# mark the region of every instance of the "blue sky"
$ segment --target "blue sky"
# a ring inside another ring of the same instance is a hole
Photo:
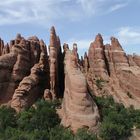
[[[62,45],[65,42],[71,46],[75,41],[77,43],[80,54],[82,54],[89,48],[90,42],[94,40],[96,34],[101,33],[104,39],[104,43],[110,43],[110,37],[114,36],[118,38],[124,49],[128,53],[135,53],[140,54],[140,0],[5,0],[0,3],[0,37],[5,40],[5,43],[10,41],[10,39],[14,39],[17,33],[21,33],[26,38],[33,35],[37,35],[41,39],[42,39],[46,42],[47,46],[49,42],[49,30],[52,25],[54,25],[56,29],[57,33],[60,37]]]

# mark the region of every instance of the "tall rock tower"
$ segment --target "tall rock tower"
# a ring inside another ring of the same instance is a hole
[[[61,46],[59,37],[56,34],[55,29],[56,28],[52,27],[50,33],[50,38],[49,53],[49,57],[50,73],[50,90],[53,96],[53,98],[57,98],[61,96],[64,93],[60,93],[62,89],[61,88],[60,84],[63,79],[64,78],[62,77],[60,77],[62,66],[62,61],[63,63],[62,57]],[[63,78],[61,79],[59,78]]]

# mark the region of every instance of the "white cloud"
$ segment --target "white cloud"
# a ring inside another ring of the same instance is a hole
[[[106,10],[112,8],[112,11],[117,10],[125,6],[125,3],[123,3],[119,0],[114,1],[110,0],[74,0],[76,1],[70,0],[4,0],[4,1],[0,3],[0,25],[11,24],[30,23],[37,24],[41,24],[46,26],[49,25],[56,20],[64,19],[67,20],[76,21],[84,18],[88,16],[93,16],[99,14],[106,13],[104,12],[109,10]],[[128,1],[130,0],[126,0],[124,1]]]
[[[101,14],[107,14],[120,9],[127,6],[130,0],[125,0],[125,2],[121,0],[113,0],[115,1],[111,0],[77,0],[81,5],[83,9],[88,15]]]
[[[127,46],[128,45],[140,45],[140,28],[138,27],[121,27],[118,31],[117,35],[116,35],[122,44]]]
[[[0,20],[0,25],[11,24],[24,23],[29,22],[27,23],[44,24],[43,22],[48,23],[49,23],[54,20],[52,19],[57,19],[57,18],[65,16],[66,15],[62,12],[61,7],[62,4],[69,1],[70,0],[57,0],[59,1],[53,0],[29,0],[5,0],[4,2],[0,3],[0,16],[1,22]]]
[[[112,12],[122,8],[127,6],[128,3],[120,3],[122,4],[117,4],[112,6],[111,8],[110,6],[109,12]]]
[[[87,15],[92,15],[96,13],[98,8],[99,8],[100,2],[97,0],[77,0],[77,4],[78,3],[82,6],[83,10],[84,11],[85,11]]]

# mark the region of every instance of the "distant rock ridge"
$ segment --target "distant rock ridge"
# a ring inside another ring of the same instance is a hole
[[[62,103],[62,108],[58,111],[61,119],[62,119],[61,123],[65,126],[71,128],[74,132],[79,128],[87,127],[95,131],[98,126],[99,117],[98,108],[95,102],[90,95],[97,96],[112,96],[116,102],[122,103],[127,107],[132,106],[137,109],[140,109],[140,56],[135,54],[131,55],[127,55],[116,37],[111,37],[111,43],[105,45],[101,34],[97,34],[94,41],[91,42],[88,53],[85,53],[80,59],[79,57],[77,44],[73,42],[73,48],[71,51],[67,43],[63,43],[63,51],[62,51],[60,38],[56,33],[55,29],[53,26],[50,31],[50,41],[48,47],[46,45],[43,40],[35,36],[30,37],[26,39],[19,34],[17,34],[16,38],[10,41],[10,43],[5,44],[1,38],[0,41],[0,105],[8,105],[15,109],[18,112],[33,105],[38,98],[43,98],[46,100],[52,100],[60,98],[63,98]]]

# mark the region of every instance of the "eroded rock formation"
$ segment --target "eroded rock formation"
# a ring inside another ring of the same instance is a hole
[[[46,67],[44,62],[45,58],[45,54],[43,53],[41,53],[41,55],[39,63],[35,64],[32,68],[31,70],[31,74],[23,79],[20,83],[18,87],[15,91],[13,97],[12,96],[11,107],[13,108],[18,112],[22,110],[23,109],[30,107],[36,100],[37,98],[43,94],[45,87],[45,82],[47,78]]]
[[[19,34],[18,34],[15,40],[10,41],[10,48],[9,45],[5,46],[10,49],[4,49],[5,47],[3,47],[3,41],[1,41],[2,51],[6,53],[2,53],[0,59],[0,88],[1,92],[0,97],[0,104],[7,104],[12,98],[15,91],[18,87],[19,83],[23,80],[23,78],[29,75],[30,75],[30,70],[34,64],[38,63],[41,58],[41,53],[44,53],[47,59],[47,54],[46,47],[43,43],[43,42],[34,37],[31,37],[27,40],[26,40]],[[46,59],[44,63],[47,63]],[[34,45],[33,43],[34,41]]]
[[[62,87],[61,81],[63,81],[63,77],[59,77],[61,76],[60,75],[62,76],[63,74],[61,72],[62,67],[63,63],[62,57],[61,46],[59,37],[56,35],[55,28],[53,27],[51,28],[50,37],[49,53],[50,72],[50,90],[53,96],[53,98],[56,98],[62,95],[63,94],[59,92],[62,92],[61,85]]]
[[[87,53],[85,51],[83,63],[84,71],[87,75],[89,68],[89,63]]]
[[[115,37],[111,37],[111,44],[103,45],[103,41],[101,36],[102,35],[98,34],[95,40],[91,45],[89,49],[89,55],[88,53],[90,67],[89,70],[87,77],[89,88],[92,93],[96,96],[105,96],[112,95],[114,98],[116,102],[118,102],[123,103],[126,107],[133,106],[135,107],[133,108],[140,108],[140,104],[139,106],[140,100],[140,85],[140,77],[139,56],[135,55],[133,56],[129,55],[127,56],[119,42]],[[97,67],[98,68],[98,72],[96,72]]]
[[[111,44],[104,45],[102,36],[99,33],[91,44],[87,55],[86,52],[83,58],[79,59],[77,43],[74,43],[72,51],[69,50],[68,44],[64,43],[63,48],[63,53],[62,53],[60,40],[55,31],[53,26],[50,33],[49,54],[47,52],[47,47],[43,40],[38,39],[35,35],[26,39],[19,34],[17,34],[16,38],[5,45],[3,40],[0,38],[0,105],[7,104],[5,105],[10,105],[18,112],[34,104],[35,101],[39,98],[43,98],[46,100],[53,100],[56,98],[62,98],[64,93],[62,108],[58,112],[62,120],[61,123],[66,127],[70,127],[75,133],[78,128],[86,127],[95,132],[98,126],[99,115],[97,106],[90,95],[99,96],[112,96],[116,102],[123,103],[126,107],[133,106],[140,109],[140,56],[135,54],[131,55],[127,55],[124,51],[118,40],[114,37],[111,37]]]
[[[105,50],[103,43],[103,39],[101,35],[102,34],[98,34],[95,39],[95,41],[90,44],[90,46],[88,54],[89,64],[91,71],[93,71],[93,72],[96,78],[97,77],[104,79],[108,79],[108,72],[105,59],[105,54],[104,50]]]
[[[3,54],[4,42],[0,37],[0,56]]]
[[[98,109],[96,105],[88,92],[86,80],[84,75],[80,70],[77,64],[77,56],[76,56],[74,51],[67,50],[65,56],[65,87],[64,96],[62,104],[62,109],[58,110],[58,112],[62,120],[61,123],[63,125],[66,127],[70,127],[74,132],[76,132],[78,128],[88,128],[91,130],[95,131],[97,128],[99,117]]]

